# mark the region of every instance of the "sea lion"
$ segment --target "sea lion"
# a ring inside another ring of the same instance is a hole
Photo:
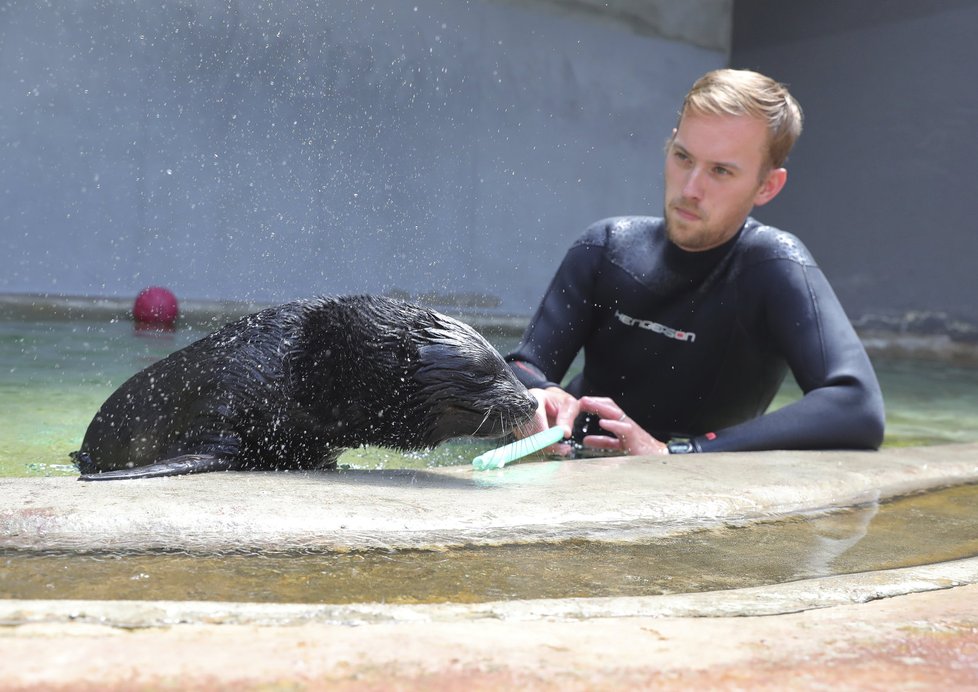
[[[264,310],[235,321],[133,375],[108,398],[89,425],[80,450],[71,454],[84,481],[143,478],[225,470],[268,470],[333,468],[342,450],[368,444],[403,450],[427,449],[455,436],[499,437],[531,421],[537,402],[513,376],[497,351],[470,326],[425,307],[382,297],[361,295],[300,300]]]

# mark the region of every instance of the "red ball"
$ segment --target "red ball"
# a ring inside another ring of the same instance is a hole
[[[172,327],[178,315],[178,303],[174,294],[166,288],[153,286],[143,289],[136,297],[133,308],[133,317],[136,322],[145,324]]]

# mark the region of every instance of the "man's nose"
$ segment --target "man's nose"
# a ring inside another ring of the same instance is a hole
[[[682,195],[687,198],[699,200],[703,195],[703,171],[697,167],[693,167],[687,172],[682,189]]]

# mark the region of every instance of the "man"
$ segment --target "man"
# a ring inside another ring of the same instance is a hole
[[[828,282],[798,238],[759,223],[748,215],[778,195],[788,178],[784,163],[802,128],[802,110],[784,86],[756,72],[723,69],[704,74],[686,95],[677,125],[666,145],[664,218],[619,216],[593,224],[567,253],[518,348],[506,358],[517,375],[539,401],[536,427],[563,426],[568,437],[577,418],[575,438],[586,446],[635,454],[784,449],[851,448],[876,449],[882,441],[884,422],[882,395],[870,361]],[[789,367],[805,395],[801,399],[774,412],[765,413]],[[558,384],[581,347],[585,355],[583,372],[563,390]]]

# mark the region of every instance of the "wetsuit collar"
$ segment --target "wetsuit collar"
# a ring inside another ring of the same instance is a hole
[[[667,243],[665,251],[665,260],[673,269],[688,276],[700,275],[704,276],[726,256],[737,242],[743,233],[746,226],[753,221],[749,216],[736,234],[723,244],[705,251],[690,251],[684,250],[667,238]]]

